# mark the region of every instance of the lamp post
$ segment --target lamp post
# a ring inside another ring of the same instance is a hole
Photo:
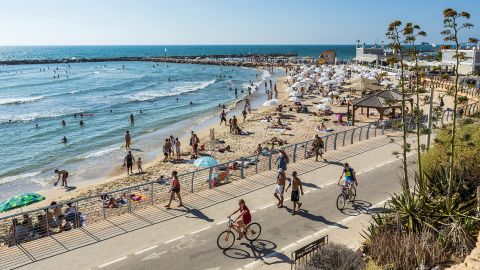
[[[432,114],[433,108],[434,90],[434,85],[431,80],[430,83],[430,95],[429,106],[428,121],[428,125],[427,144],[427,151],[430,147],[431,138],[432,128]]]

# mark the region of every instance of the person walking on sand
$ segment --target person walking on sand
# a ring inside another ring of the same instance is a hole
[[[133,164],[135,161],[135,159],[131,151],[128,151],[128,154],[125,156],[124,161],[124,166],[126,166],[127,170],[127,175],[133,173]]]
[[[170,139],[165,139],[164,146],[163,144],[163,149],[164,157],[163,162],[167,162],[169,157],[169,154],[171,150],[171,146],[169,140]]]
[[[129,132],[129,130],[127,130],[125,136],[125,147],[126,149],[130,148],[131,142],[131,136]]]
[[[136,163],[137,165],[138,174],[139,173],[143,173],[142,162],[141,157],[139,157]]]
[[[232,119],[232,123],[233,133],[235,134],[237,133],[238,121],[234,115]]]
[[[291,185],[292,187],[291,196],[291,200],[293,204],[293,210],[291,214],[295,215],[300,208],[301,208],[302,204],[300,201],[300,193],[302,196],[304,195],[303,188],[302,184],[300,180],[297,176],[297,172],[295,170],[292,174],[292,179],[290,182],[288,188],[287,186],[286,191],[287,192]],[[297,208],[298,205],[298,210]]]
[[[181,159],[181,142],[180,142],[178,137],[177,136],[175,143],[176,159],[179,160]]]
[[[195,156],[196,159],[198,156],[198,148],[200,141],[200,140],[197,135],[198,134],[194,134],[193,147],[193,152]]]
[[[62,185],[60,186],[65,186],[67,189],[67,179],[69,174],[68,171],[64,170],[55,169],[54,173],[58,174],[58,178],[56,182],[55,181],[54,186],[58,186],[57,185],[61,178],[62,181]]]
[[[276,186],[275,187],[274,196],[278,201],[277,206],[278,208],[282,208],[283,207],[284,195],[284,191],[286,180],[286,176],[284,171],[282,170],[284,169],[278,169],[278,173]]]
[[[245,106],[242,112],[243,120],[244,123],[246,120],[247,115],[247,111],[246,106]]]
[[[221,118],[220,125],[223,123],[221,122],[225,122],[225,125],[227,125],[227,122],[225,110],[222,110],[221,114],[220,115],[220,120]]]
[[[178,175],[177,171],[173,171],[172,174],[172,185],[170,191],[170,196],[169,203],[166,205],[164,206],[168,209],[170,209],[170,207],[171,203],[175,196],[176,194],[179,200],[179,204],[178,207],[183,207],[183,205],[180,193],[180,183],[177,175]]]

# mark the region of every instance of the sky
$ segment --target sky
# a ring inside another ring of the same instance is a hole
[[[471,21],[476,27],[469,31],[469,36],[480,38],[480,0],[474,0],[319,0],[73,0],[0,0],[0,45],[138,45],[263,44],[355,44],[358,38],[363,43],[372,44],[386,42],[385,33],[388,24],[395,20],[410,21],[421,26],[428,35],[425,41],[441,44],[442,10],[448,7],[471,13]]]

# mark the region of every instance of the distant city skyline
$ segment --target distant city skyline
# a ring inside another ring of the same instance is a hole
[[[468,0],[449,1],[443,0],[408,0],[396,2],[389,2],[377,0],[361,1],[348,0],[342,1],[323,1],[307,0],[299,1],[277,0],[244,0],[240,1],[210,0],[197,1],[193,0],[160,1],[148,0],[81,0],[64,1],[54,0],[17,0],[0,4],[2,15],[0,19],[0,46],[67,45],[271,45],[356,44],[357,39],[362,44],[387,43],[385,32],[389,23],[397,19],[405,22],[410,21],[421,26],[428,35],[424,42],[442,44],[442,11],[448,7],[469,12],[474,28],[468,32],[468,36],[480,37],[480,2]]]

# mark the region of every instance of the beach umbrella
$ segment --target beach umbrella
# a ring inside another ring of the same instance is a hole
[[[280,104],[280,101],[277,99],[270,99],[272,100],[268,100],[262,104],[264,105],[262,106],[273,107],[271,106],[276,106]]]
[[[328,97],[324,98],[320,101],[323,103],[332,103],[333,101],[333,99]]]
[[[335,96],[339,95],[339,92],[337,91],[332,91],[327,94],[330,96]]]
[[[324,104],[320,104],[315,107],[318,109],[324,111],[331,110],[331,107],[328,105]]]
[[[295,97],[291,97],[290,96],[289,101],[294,102],[301,102],[302,101],[299,97],[293,96]]]
[[[204,156],[199,158],[194,161],[194,165],[198,167],[209,167],[214,166],[218,164],[218,161],[212,157],[208,156]]]
[[[290,92],[289,95],[291,97],[298,97],[302,95],[301,93],[295,92]]]
[[[1,203],[0,204],[0,212],[3,212],[18,208],[39,202],[45,199],[45,197],[35,193],[24,193],[22,194],[18,194],[15,196],[8,199]]]

